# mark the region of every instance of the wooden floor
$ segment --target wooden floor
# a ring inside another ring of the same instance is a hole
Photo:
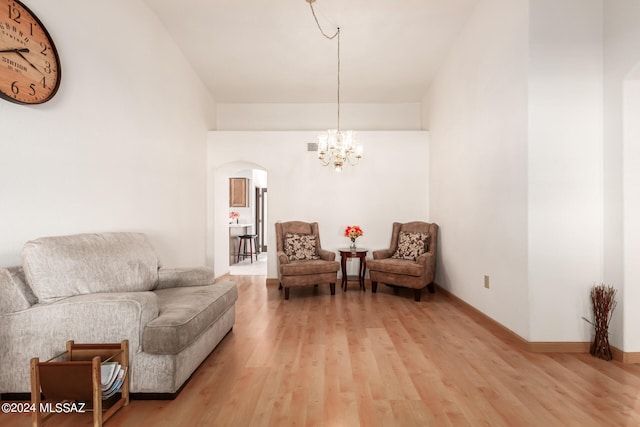
[[[172,401],[134,401],[115,415],[106,425],[110,427],[133,426],[489,426],[640,426],[640,366],[603,361],[587,355],[552,354],[544,355],[524,352],[471,311],[441,293],[423,295],[423,302],[414,302],[411,290],[396,296],[387,286],[380,286],[377,294],[359,292],[354,284],[346,294],[338,288],[335,296],[330,296],[328,287],[293,289],[287,302],[277,287],[266,287],[264,276],[234,276],[240,291],[236,323],[233,330],[199,368],[178,397]],[[54,415],[45,425],[54,426],[91,425],[91,414]],[[30,415],[0,415],[0,426],[29,426]]]

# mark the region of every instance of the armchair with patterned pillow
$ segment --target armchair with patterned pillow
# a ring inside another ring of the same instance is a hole
[[[310,223],[297,221],[279,222],[275,223],[276,233],[278,274],[280,284],[279,289],[284,288],[284,299],[289,300],[289,288],[329,283],[331,296],[335,294],[335,285],[340,264],[335,259],[336,253],[321,248],[318,224],[317,222]]]
[[[436,256],[438,232],[438,225],[434,223],[428,223],[420,221],[405,223],[393,223],[391,242],[389,249],[373,251],[373,260],[367,261],[372,287],[372,292],[376,294],[378,282],[394,287],[394,292],[398,293],[400,287],[410,288],[414,290],[414,301],[420,301],[422,288],[428,287],[430,293],[436,292],[433,283],[435,276]]]

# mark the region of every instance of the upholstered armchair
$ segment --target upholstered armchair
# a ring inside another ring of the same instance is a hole
[[[407,223],[393,223],[391,241],[389,249],[373,251],[373,260],[367,261],[372,287],[372,292],[376,294],[378,282],[394,287],[394,292],[399,293],[399,287],[414,289],[414,301],[420,301],[422,288],[428,287],[430,293],[436,292],[433,283],[435,275],[436,256],[438,232],[438,224],[416,221]]]
[[[284,299],[289,300],[289,288],[329,283],[331,295],[335,295],[335,285],[340,264],[335,259],[336,253],[321,248],[319,231],[317,222],[309,223],[297,221],[279,222],[275,224],[276,232],[278,272],[280,285],[279,289],[284,288]]]

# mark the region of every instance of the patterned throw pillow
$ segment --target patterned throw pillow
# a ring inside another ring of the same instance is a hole
[[[290,261],[305,260],[315,260],[320,259],[317,248],[317,240],[315,235],[308,234],[286,233],[284,244],[284,250],[286,255]]]
[[[399,239],[397,251],[392,256],[392,258],[400,259],[413,260],[415,261],[418,257],[427,251],[427,249],[429,234],[421,232],[409,232],[401,231],[399,234]]]

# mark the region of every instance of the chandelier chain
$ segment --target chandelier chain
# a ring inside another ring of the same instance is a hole
[[[314,9],[313,4],[316,0],[305,0],[309,3],[313,17],[320,32],[326,39],[332,40],[337,38],[337,129],[330,129],[325,133],[318,135],[318,159],[323,166],[327,166],[332,163],[336,172],[340,172],[345,165],[349,164],[354,166],[358,164],[362,156],[363,149],[362,145],[355,142],[355,133],[352,131],[341,132],[340,127],[341,87],[341,46],[340,37],[341,29],[338,25],[335,33],[331,35],[327,34],[322,28]]]
[[[313,6],[313,2],[316,0],[307,0],[310,6],[312,14],[319,30],[324,37],[330,40],[332,40],[337,37],[337,130],[340,131],[340,73],[341,69],[340,52],[340,28],[338,26],[336,31],[333,35],[329,35],[325,33],[320,24],[314,9]]]
[[[313,7],[313,1],[315,1],[316,0],[311,1],[307,0],[308,1],[314,18],[318,28],[323,36],[330,40],[333,40],[339,34],[340,30],[338,26],[336,33],[330,36],[325,33],[321,27],[321,26],[317,17],[315,11]]]

